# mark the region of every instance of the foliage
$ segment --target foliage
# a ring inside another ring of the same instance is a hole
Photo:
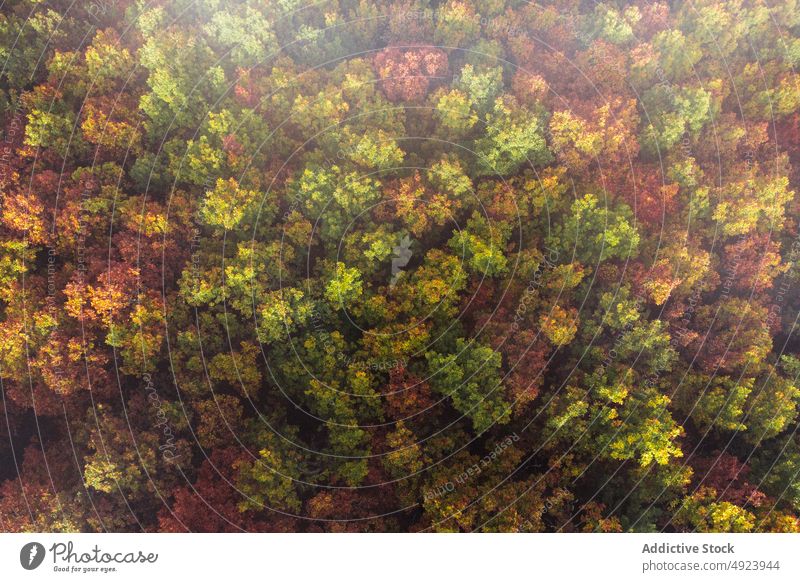
[[[798,377],[800,114],[800,14],[794,1],[524,2],[517,0],[327,0],[312,5],[294,0],[51,2],[4,1],[0,21],[0,353],[0,417],[0,531],[60,531],[799,531]]]

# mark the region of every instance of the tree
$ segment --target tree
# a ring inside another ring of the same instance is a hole
[[[269,22],[262,13],[252,7],[246,7],[241,15],[223,11],[215,13],[209,22],[204,26],[205,31],[219,48],[219,52],[227,53],[233,65],[239,67],[250,67],[261,64],[278,51],[278,43]]]
[[[461,138],[467,135],[478,122],[478,117],[472,111],[470,102],[466,94],[458,90],[438,93],[435,102],[435,114],[444,136],[452,138]]]
[[[754,384],[754,378],[737,379],[725,376],[689,375],[678,388],[678,395],[675,401],[677,408],[690,417],[697,427],[704,432],[712,430],[730,432],[736,432],[749,430],[744,423],[745,415],[745,406]]]
[[[240,224],[247,214],[253,212],[257,203],[263,199],[258,192],[241,188],[235,179],[231,178],[227,181],[218,179],[213,190],[208,192],[206,197],[201,206],[200,210],[201,216],[205,224],[226,230],[234,230]],[[269,222],[270,216],[263,216],[264,222]]]
[[[607,207],[598,207],[598,198],[593,194],[587,194],[572,204],[571,211],[563,226],[560,236],[559,246],[567,253],[575,252],[578,259],[585,264],[592,264],[614,258],[632,258],[637,256],[640,236],[635,227],[629,222],[630,210],[625,206],[620,204],[617,210],[612,210]]]
[[[717,495],[716,490],[709,488],[701,488],[697,493],[685,499],[676,512],[675,520],[677,525],[686,527],[696,532],[708,532],[723,531],[736,533],[751,532],[755,526],[755,516],[750,512],[732,503],[715,501]]]
[[[256,441],[261,447],[253,457],[234,461],[233,468],[236,472],[236,483],[244,498],[239,503],[239,510],[243,512],[250,510],[261,510],[269,508],[285,512],[299,511],[300,505],[295,483],[300,477],[300,460],[297,454],[276,435],[267,429],[260,431],[256,437]]]
[[[337,263],[334,271],[325,289],[325,298],[336,308],[343,308],[353,303],[359,299],[363,293],[361,275],[357,269],[352,268],[348,268],[342,263]]]
[[[718,190],[719,201],[713,211],[713,218],[720,226],[724,234],[728,236],[748,234],[760,225],[767,230],[771,224],[779,224],[783,218],[786,204],[794,197],[794,192],[788,189],[788,180],[785,176],[771,177],[758,173],[753,177],[743,176],[739,179],[732,179]]]
[[[508,229],[494,226],[475,212],[467,224],[466,229],[459,231],[448,243],[453,252],[464,257],[471,271],[476,274],[490,277],[502,274],[507,270],[508,264],[503,252],[509,235]]]
[[[509,407],[503,398],[503,387],[498,373],[501,365],[499,354],[487,347],[475,344],[469,345],[459,337],[454,348],[454,352],[428,352],[426,357],[431,376],[431,385],[436,392],[452,400],[453,407],[460,413],[469,418],[475,431],[481,433],[495,424],[508,423]]]
[[[520,110],[512,98],[498,98],[491,113],[487,113],[485,118],[486,136],[476,140],[475,149],[479,176],[494,175],[506,176],[513,173],[524,164],[535,166],[546,164],[552,159],[544,138],[541,122],[533,115],[524,110]]]
[[[770,332],[766,326],[767,314],[765,309],[759,305],[733,297],[717,306],[704,305],[699,308],[692,327],[698,331],[698,335],[689,346],[702,369],[710,373],[731,372],[742,369],[746,366],[751,370],[756,371],[760,369],[767,353],[771,350],[772,342]]]
[[[431,82],[435,82],[446,74],[448,66],[448,61],[446,53],[439,49],[431,47],[422,47],[409,49],[388,48],[376,54],[373,63],[376,73],[381,80],[383,90],[387,98],[393,102],[408,101],[412,102],[421,100],[426,96]]]

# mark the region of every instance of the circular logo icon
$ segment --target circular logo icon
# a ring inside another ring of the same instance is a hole
[[[45,557],[45,549],[43,545],[37,542],[30,542],[23,546],[20,552],[20,562],[23,568],[27,570],[33,570],[40,566]]]

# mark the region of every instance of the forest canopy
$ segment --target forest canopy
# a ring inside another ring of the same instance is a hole
[[[14,0],[0,6],[0,381],[0,531],[347,532],[800,532],[800,444],[799,427],[800,201],[800,7],[795,0],[585,1],[463,0],[100,0],[93,2]]]

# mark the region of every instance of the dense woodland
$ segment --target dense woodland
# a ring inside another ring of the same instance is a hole
[[[800,310],[800,80],[800,7],[795,0],[719,0],[610,2],[495,0],[84,0],[20,0],[0,4],[0,191],[0,531],[499,531],[503,532],[800,531],[800,477],[798,317]]]

